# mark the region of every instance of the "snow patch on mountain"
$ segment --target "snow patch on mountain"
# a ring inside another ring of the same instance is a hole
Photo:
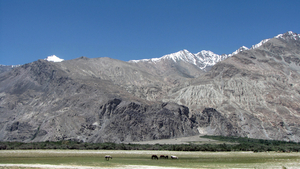
[[[45,60],[55,62],[61,62],[65,59],[62,59],[54,55],[50,55],[52,56],[49,56],[43,60]]]
[[[300,34],[295,33],[291,31],[289,31],[286,33],[277,35],[277,36],[274,37],[276,38],[280,38],[286,40],[292,39],[295,40],[299,40],[300,38]]]
[[[248,50],[250,49],[245,46],[240,47],[238,50],[234,51],[232,54],[228,54],[231,56],[239,53],[240,52],[247,50]]]
[[[166,55],[161,58],[162,59],[170,59],[174,61],[175,62],[179,61],[183,61],[197,65],[196,64],[198,59],[196,55],[192,53],[185,49],[183,50],[182,50],[178,52],[171,54]]]
[[[271,39],[265,39],[263,40],[257,44],[252,46],[251,49],[255,49],[260,47],[261,46],[265,43],[269,41]]]

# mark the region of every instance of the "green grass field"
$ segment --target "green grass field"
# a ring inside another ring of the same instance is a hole
[[[300,168],[300,153],[287,153],[265,152],[261,153],[245,152],[193,152],[171,151],[160,151],[116,150],[0,150],[0,168],[17,168],[4,166],[4,164],[42,164],[55,165],[78,166],[86,166],[111,168],[118,167],[122,167],[130,165],[135,165],[138,169],[139,166],[166,167],[189,168],[286,168]],[[179,157],[179,159],[166,159],[152,160],[151,158],[152,154],[161,155],[175,155]],[[108,161],[104,160],[104,156],[108,154],[114,158]]]

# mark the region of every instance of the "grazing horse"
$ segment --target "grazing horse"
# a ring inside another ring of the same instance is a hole
[[[163,158],[168,159],[168,155],[160,155],[160,158]]]
[[[156,155],[152,155],[151,159],[157,159],[158,161],[158,156]]]
[[[171,156],[171,159],[178,159],[178,157],[176,156]]]
[[[105,158],[108,162],[110,157],[112,160],[112,156],[108,155],[106,155]]]

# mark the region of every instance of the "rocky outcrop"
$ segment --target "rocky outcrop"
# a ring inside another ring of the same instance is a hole
[[[26,142],[33,141],[49,141],[68,140],[88,142],[116,142],[153,140],[158,139],[174,138],[198,134],[196,127],[189,118],[189,109],[186,107],[173,104],[164,103],[152,105],[145,105],[132,102],[128,102],[117,99],[113,99],[102,105],[95,106],[95,111],[87,112],[82,112],[74,110],[61,110],[58,112],[32,112],[31,116],[27,118],[18,116],[5,124],[1,132],[1,141],[22,141]],[[87,105],[85,104],[81,106],[94,106],[94,104]]]

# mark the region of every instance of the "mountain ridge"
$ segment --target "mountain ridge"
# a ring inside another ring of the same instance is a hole
[[[259,47],[263,44],[270,40],[271,38],[267,39],[265,39],[254,45],[253,44],[251,48],[245,47],[247,46],[242,46],[238,49],[230,54],[222,54],[220,55],[208,50],[203,50],[199,52],[194,54],[190,52],[186,49],[184,49],[174,53],[168,54],[158,58],[143,59],[137,60],[130,60],[127,62],[135,62],[133,63],[142,62],[150,62],[154,63],[158,62],[163,59],[167,59],[172,60],[175,62],[179,60],[194,64],[195,65],[199,67],[200,69],[204,69],[208,66],[212,66],[218,62],[237,54],[242,51],[251,49],[255,49]],[[300,38],[300,35],[291,31],[288,31],[288,32],[274,36],[273,38],[277,38],[286,39],[287,38],[296,40]],[[60,58],[55,55],[51,55],[44,59],[45,60],[55,62],[60,62],[65,60],[61,58]],[[21,65],[11,65],[12,67],[16,67]],[[0,65],[1,66],[7,66],[5,65]],[[199,65],[203,65],[204,66],[199,66]],[[199,62],[198,64],[196,63]]]
[[[26,142],[71,140],[85,142],[124,142],[174,138],[203,134],[248,137],[253,138],[300,141],[300,103],[300,41],[297,34],[288,32],[277,38],[269,39],[253,50],[242,47],[240,52],[224,60],[218,62],[206,71],[199,69],[196,65],[182,61],[175,62],[168,60],[164,60],[155,64],[144,62],[127,62],[109,58],[94,58],[90,59],[85,57],[59,62],[50,62],[44,59],[29,63],[0,74],[0,141],[19,141]]]
[[[249,50],[249,48],[245,47],[246,46],[241,46],[240,48],[230,54],[221,54],[223,55],[216,54],[211,51],[207,50],[203,50],[199,52],[194,54],[189,52],[188,50],[184,49],[177,52],[165,55],[159,58],[144,59],[138,60],[131,60],[127,62],[136,62],[134,63],[141,62],[145,62],[156,63],[162,60],[172,60],[175,62],[179,61],[179,60],[187,62],[193,64],[197,66],[201,69],[205,69],[206,67],[210,67],[214,65],[218,62],[224,60],[245,50]],[[287,37],[294,38],[296,41],[297,37],[299,39],[300,35],[291,31],[289,31],[284,34],[279,34],[273,37],[276,38],[283,38]],[[260,47],[263,44],[270,40],[271,39],[265,39],[252,46],[250,49],[255,49]],[[286,35],[288,34],[289,36]]]

